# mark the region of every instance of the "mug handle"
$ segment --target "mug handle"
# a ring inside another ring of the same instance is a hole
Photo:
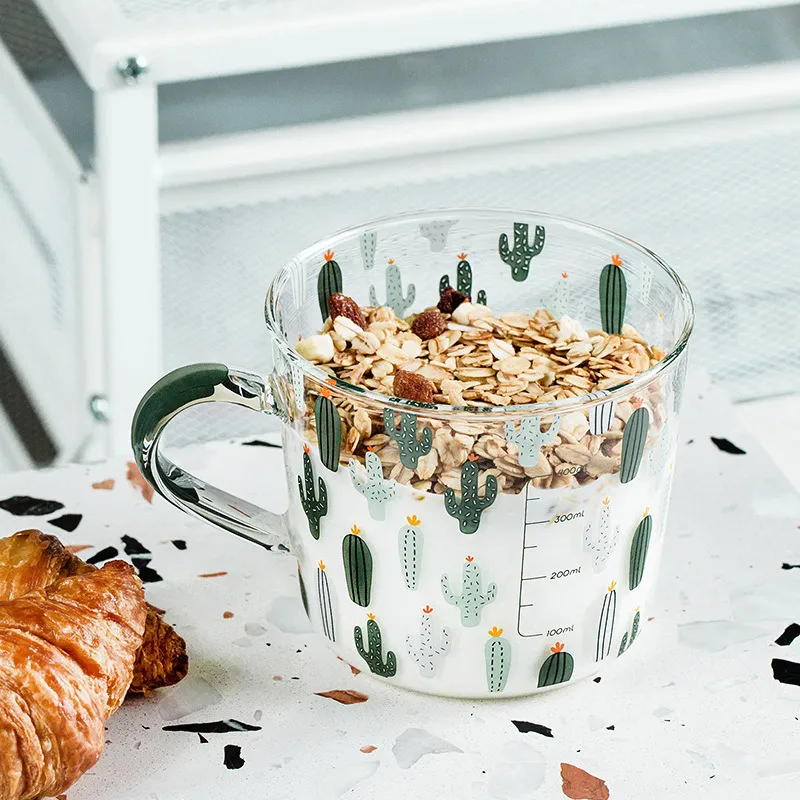
[[[279,415],[270,388],[264,377],[213,363],[199,363],[179,368],[165,375],[150,388],[139,403],[132,420],[131,439],[135,461],[147,481],[161,496],[180,509],[268,549],[288,550],[288,530],[283,516],[258,507],[205,482],[188,473],[166,457],[160,450],[161,437],[168,423],[187,408],[206,402],[226,402],[275,415]]]

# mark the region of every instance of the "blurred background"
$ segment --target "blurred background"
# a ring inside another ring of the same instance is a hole
[[[699,318],[692,355],[740,405],[741,413],[791,477],[800,441],[800,11],[800,4],[760,0],[144,0],[0,0],[0,471],[127,454],[129,419],[142,392],[166,370],[191,361],[217,360],[258,371],[269,368],[270,354],[263,326],[263,297],[271,277],[293,254],[329,232],[388,213],[443,206],[504,206],[547,211],[589,221],[628,235],[657,252],[683,276],[694,294]],[[174,445],[259,432],[270,425],[239,409],[223,414],[199,408],[169,429]]]

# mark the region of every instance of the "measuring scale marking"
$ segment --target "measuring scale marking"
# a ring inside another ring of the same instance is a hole
[[[585,525],[583,510],[552,516],[558,501],[543,498],[530,482],[526,485],[524,532],[521,565],[517,634],[524,637],[557,636],[574,630],[574,623],[558,617],[558,609],[572,607],[570,577],[581,573],[583,566],[582,550],[578,549],[566,556],[567,542],[581,542],[581,536],[573,536],[561,526],[567,524]],[[558,526],[557,537],[552,535],[552,530],[544,526]],[[547,553],[551,547],[557,548],[558,554]],[[549,617],[554,624],[546,626],[544,621]]]

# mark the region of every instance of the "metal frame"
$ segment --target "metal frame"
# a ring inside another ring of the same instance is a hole
[[[5,210],[20,224],[15,241],[26,257],[45,264],[54,259],[63,267],[61,288],[66,307],[58,339],[54,341],[50,320],[33,317],[28,325],[11,324],[5,317],[0,318],[0,331],[15,368],[29,389],[32,403],[60,450],[68,457],[78,445],[81,433],[75,423],[75,411],[83,405],[85,394],[85,370],[80,355],[80,320],[75,301],[81,296],[79,265],[79,203],[81,167],[5,47],[0,42],[0,120],[15,120],[15,124],[0,124],[0,163],[18,205]],[[12,298],[21,276],[12,269],[2,273],[7,298]],[[59,403],[49,403],[51,397],[59,397]],[[18,452],[18,444],[8,446]]]
[[[157,106],[157,90],[153,84],[143,81],[134,85],[124,84],[98,92],[95,97],[96,165],[101,211],[100,217],[103,269],[103,328],[105,332],[105,385],[109,408],[108,445],[111,453],[124,453],[130,450],[130,423],[138,400],[162,373],[161,299]],[[142,324],[144,318],[157,320],[157,324]]]
[[[461,174],[466,155],[480,153],[471,159],[474,172],[491,172],[514,167],[523,151],[537,150],[537,161],[552,163],[584,158],[590,147],[593,156],[627,152],[636,147],[668,147],[677,141],[707,141],[710,132],[727,137],[751,135],[753,126],[767,130],[771,116],[777,126],[800,115],[800,62],[664,78],[562,92],[366,117],[163,145],[161,149],[162,212],[202,208],[213,202],[215,207],[335,191],[345,178],[350,190],[407,180],[415,173],[428,180]],[[636,144],[632,142],[630,130],[637,129]],[[379,178],[374,166],[380,161]]]
[[[98,91],[116,85],[116,65],[124,58],[141,55],[152,64],[153,78],[159,84],[435,49],[728,12],[793,5],[792,0],[572,0],[563,3],[550,0],[397,0],[393,3],[355,0],[322,7],[320,0],[295,0],[262,8],[155,16],[148,22],[130,21],[111,1],[99,3],[94,0],[36,0],[66,46],[88,84]]]

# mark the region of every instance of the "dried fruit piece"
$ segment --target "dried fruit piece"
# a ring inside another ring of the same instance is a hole
[[[366,323],[357,303],[352,298],[341,293],[333,293],[328,299],[328,307],[331,320],[335,320],[338,316],[343,316],[349,319],[362,329],[366,329]]]
[[[334,346],[333,341],[328,334],[313,335],[299,341],[295,347],[296,352],[306,360],[318,363],[325,363],[331,360],[334,354]]]
[[[443,313],[451,313],[462,303],[466,301],[471,302],[470,296],[461,293],[449,286],[447,286],[441,294],[437,308]]]
[[[403,370],[395,374],[393,382],[393,394],[397,397],[414,401],[426,403],[433,403],[434,386],[432,382],[423,376]]]
[[[432,339],[443,333],[447,328],[447,321],[443,314],[436,310],[428,310],[421,313],[414,321],[412,325],[412,332],[424,340]]]

